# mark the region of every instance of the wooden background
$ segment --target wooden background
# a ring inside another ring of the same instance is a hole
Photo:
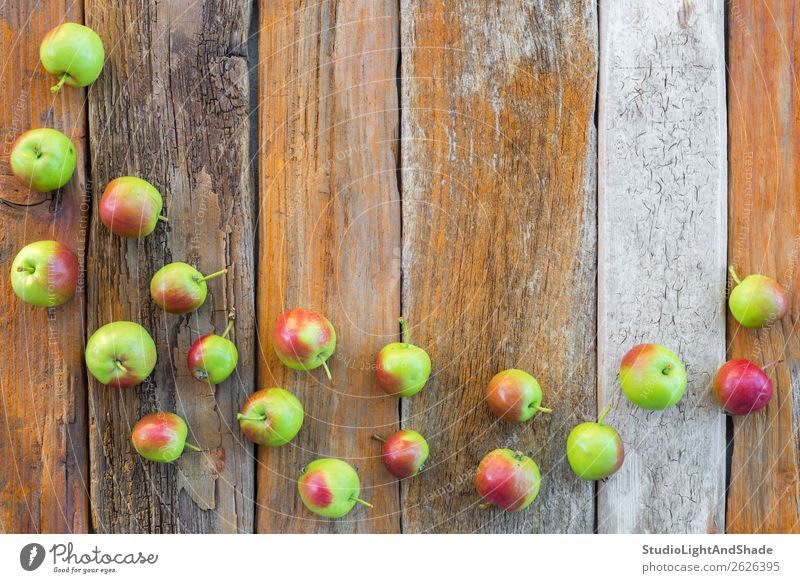
[[[456,0],[196,1],[21,0],[2,4],[3,155],[0,164],[0,264],[7,266],[23,244],[56,237],[78,252],[84,270],[78,295],[63,307],[43,311],[19,302],[5,279],[0,298],[0,532],[800,532],[800,347],[795,328],[800,312],[797,299],[784,320],[758,333],[740,328],[725,312],[726,264],[776,277],[796,298],[800,276],[800,120],[797,113],[800,36],[792,0],[604,0],[524,1]],[[86,376],[81,362],[84,341],[95,328],[116,318],[137,320],[152,332],[160,353],[152,378],[130,392],[107,389]],[[689,392],[677,408],[644,413],[622,399],[617,376],[620,355],[639,341],[662,342],[682,355],[689,374]],[[65,20],[87,23],[103,37],[108,56],[102,76],[87,91],[68,88],[51,97],[49,78],[38,63],[38,46],[46,31]],[[19,133],[45,125],[70,134],[78,149],[78,170],[69,185],[51,197],[26,192],[9,173],[8,152]],[[277,314],[294,305],[319,309],[335,324],[339,342],[331,364],[334,380],[280,366],[267,334]],[[540,497],[526,512],[514,514],[478,509],[472,476],[482,455],[499,446],[525,451],[539,463],[544,477]],[[136,173],[161,189],[171,221],[143,240],[119,240],[97,221],[96,201],[109,179]],[[301,466],[321,455],[345,458],[357,467],[372,510],[360,507],[338,522],[316,518],[301,506],[295,483]],[[255,448],[242,437],[234,416],[249,393],[264,386],[284,386],[302,398],[307,421],[297,440],[280,449]],[[622,471],[598,485],[579,481],[570,471],[564,455],[567,432],[606,405],[627,447]],[[710,401],[709,380],[726,356],[783,361],[770,369],[777,393],[764,411],[733,421]],[[430,351],[435,373],[425,392],[401,402],[382,394],[374,380],[374,357],[382,345],[399,338],[397,315],[409,318],[413,340]],[[178,318],[153,309],[146,290],[152,271],[171,260],[189,261],[205,272],[228,266],[199,312]],[[519,427],[497,422],[482,401],[486,383],[499,369],[520,367],[540,378],[551,414]],[[171,466],[143,462],[129,444],[130,427],[142,414],[159,409],[178,411],[204,453],[188,453]],[[214,389],[189,377],[184,356],[195,337],[222,328],[229,307],[237,308],[236,340],[241,360],[234,377]],[[424,474],[398,484],[382,467],[372,435],[401,427],[415,428],[428,438],[433,453]]]

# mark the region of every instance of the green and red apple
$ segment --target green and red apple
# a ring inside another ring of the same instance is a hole
[[[187,364],[190,372],[194,378],[216,385],[225,381],[233,372],[238,362],[238,351],[235,345],[228,337],[233,327],[234,319],[231,317],[225,330],[222,335],[210,334],[204,335],[194,342],[187,355]]]
[[[748,328],[760,328],[769,325],[785,316],[788,310],[789,304],[788,294],[778,282],[766,276],[757,274],[751,274],[740,280],[732,266],[728,269],[736,284],[730,295],[728,303],[731,313],[740,324]]]
[[[291,369],[309,371],[322,366],[328,378],[332,378],[326,362],[334,352],[336,344],[336,333],[331,323],[323,316],[315,311],[301,308],[296,308],[287,311],[280,315],[272,330],[271,338],[274,351],[281,362]]]
[[[376,364],[376,373],[379,385],[387,394],[399,397],[409,397],[421,391],[429,379],[431,371],[431,361],[427,352],[423,349],[410,343],[408,328],[404,318],[399,318],[404,341],[391,343],[383,347],[378,354]]]
[[[45,36],[39,48],[40,59],[44,68],[51,74],[59,78],[59,82],[51,88],[51,92],[56,93],[65,84],[75,87],[85,87],[94,82],[102,71],[105,55],[102,41],[95,31],[85,26],[72,22],[66,22],[50,30]]]
[[[728,413],[732,415],[746,415],[764,408],[772,398],[774,385],[763,369],[746,359],[733,359],[723,364],[716,373],[712,384],[714,397],[720,406]]]
[[[304,411],[301,402],[291,393],[281,388],[267,388],[255,392],[248,398],[237,417],[239,421],[241,430],[246,437],[257,444],[276,447],[289,443],[297,434],[301,428],[304,420]]]
[[[19,251],[12,263],[10,278],[13,290],[20,299],[35,306],[54,307],[64,303],[73,296],[76,290],[79,277],[79,262],[77,256],[65,246],[57,241],[46,240],[29,244]]]
[[[168,412],[154,412],[144,416],[134,426],[131,437],[134,448],[145,459],[160,463],[169,463],[178,459],[186,448],[196,451],[201,451],[198,447],[186,442],[188,431],[185,421],[178,415]]]
[[[122,237],[142,237],[148,235],[154,231],[159,221],[168,221],[162,214],[163,202],[161,194],[152,184],[140,178],[129,176],[113,179],[106,187],[100,200],[99,207],[100,218],[104,225],[114,233]]]
[[[400,479],[409,478],[419,473],[426,463],[429,456],[429,445],[423,436],[414,430],[407,429],[395,432],[384,440],[375,434],[374,438],[383,442],[382,455],[383,464],[392,475]]]
[[[567,444],[567,457],[572,470],[581,478],[585,480],[600,480],[613,474],[622,466],[624,459],[624,448],[622,440],[615,429],[604,424],[604,420],[610,409],[608,405],[601,414],[596,422],[585,422],[573,428],[568,437]]]
[[[12,148],[9,159],[10,165],[13,173],[26,187],[39,192],[47,192],[59,189],[68,183],[74,172],[77,161],[77,151],[71,140],[61,132],[50,128],[39,128],[24,133],[16,141]]]
[[[298,484],[298,490],[303,503],[313,513],[326,518],[339,518],[345,516],[358,502],[372,508],[371,504],[359,498],[360,492],[360,482],[357,472],[350,464],[339,459],[324,458],[315,460],[302,469]]]
[[[526,372],[518,369],[508,369],[495,375],[488,384],[486,398],[488,404],[493,412],[498,418],[508,421],[519,423],[527,421],[540,412],[551,414],[552,410],[541,406],[542,398],[542,390],[540,384],[533,376]]]
[[[105,325],[95,331],[89,339],[85,352],[85,361],[90,372],[101,384],[119,388],[130,388],[140,383],[150,375],[156,365],[156,346],[150,334],[139,324],[126,321],[117,321]]]
[[[167,312],[174,314],[183,314],[191,312],[203,305],[207,296],[207,281],[228,272],[226,268],[205,276],[191,265],[181,262],[173,262],[163,267],[155,273],[151,280],[150,289],[152,299],[158,306]]]
[[[541,482],[541,475],[537,464],[531,459],[520,452],[516,452],[508,449],[497,449],[486,455],[480,463],[476,475],[476,487],[478,492],[485,501],[484,506],[496,506],[508,512],[515,512],[523,510],[529,506],[538,495]]]
[[[655,344],[641,344],[630,349],[622,359],[620,370],[620,382],[625,396],[636,405],[646,410],[662,410],[673,406],[680,401],[685,392],[687,385],[686,371],[682,362],[672,351],[663,346]]]

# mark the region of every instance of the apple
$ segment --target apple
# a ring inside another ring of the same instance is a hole
[[[359,498],[360,492],[360,482],[357,472],[350,464],[338,459],[322,458],[313,461],[301,470],[301,474],[298,480],[298,490],[303,503],[313,513],[326,518],[339,518],[345,516],[358,502],[371,508],[371,504]]]
[[[12,148],[9,159],[13,174],[28,188],[40,192],[47,192],[59,189],[68,183],[73,174],[76,167],[77,158],[76,149],[72,141],[60,131],[49,128],[39,128],[24,133],[17,139]]]
[[[608,405],[600,415],[597,422],[585,422],[573,428],[568,437],[567,444],[567,457],[572,470],[581,478],[585,480],[600,480],[615,473],[622,465],[624,460],[624,448],[622,440],[616,430],[608,425],[604,425],[603,420],[611,409]]]
[[[541,407],[542,395],[541,387],[537,380],[527,372],[517,369],[508,369],[495,375],[488,384],[486,400],[492,410],[497,417],[504,420],[519,423],[527,421],[539,412],[551,413],[552,409]]]
[[[49,73],[59,78],[59,82],[50,89],[52,93],[58,92],[65,83],[74,87],[84,87],[89,85],[97,79],[103,67],[105,54],[102,41],[95,31],[85,26],[71,22],[67,22],[53,28],[45,36],[39,48],[40,59],[44,68]]]
[[[227,338],[233,327],[234,320],[232,312],[227,327],[221,336],[214,334],[204,335],[194,342],[187,355],[187,363],[190,373],[198,380],[205,381],[215,385],[224,382],[232,373],[238,362],[238,351],[234,343]]]
[[[144,458],[151,461],[162,463],[168,463],[177,460],[186,448],[196,451],[202,451],[198,447],[186,442],[188,429],[184,420],[176,414],[168,412],[154,412],[144,416],[134,426],[131,437],[135,450]]]
[[[10,278],[14,293],[25,302],[41,307],[54,307],[64,303],[73,296],[76,290],[79,274],[79,264],[77,256],[64,245],[56,241],[46,240],[29,244],[21,249],[12,263]]]
[[[430,376],[431,368],[431,359],[425,350],[410,343],[408,328],[405,320],[402,316],[399,320],[402,331],[403,341],[388,344],[381,349],[377,357],[376,366],[376,373],[379,385],[387,394],[399,397],[409,397],[422,390]]]
[[[148,235],[154,231],[159,221],[167,222],[168,218],[161,214],[163,209],[163,200],[159,191],[150,183],[140,178],[129,176],[113,179],[106,187],[100,200],[99,207],[100,218],[104,225],[117,235],[124,237],[142,237]]]
[[[257,444],[275,447],[287,444],[297,435],[304,421],[304,411],[301,402],[291,393],[281,388],[266,388],[255,392],[248,398],[237,417],[242,431],[246,437]]]
[[[654,410],[663,410],[676,404],[684,395],[687,385],[686,373],[683,363],[672,351],[663,346],[655,344],[641,344],[630,349],[622,359],[620,370],[620,381],[624,394],[629,400],[643,409]]]
[[[419,473],[429,457],[429,445],[422,435],[413,430],[401,430],[394,433],[384,440],[379,435],[373,435],[374,439],[383,442],[382,455],[382,460],[387,470],[394,476],[401,479],[411,477]]]
[[[205,302],[207,295],[207,281],[228,272],[226,268],[205,276],[192,266],[182,262],[175,262],[164,266],[152,277],[150,285],[151,297],[157,305],[166,311],[173,314],[184,314],[196,310]]]
[[[117,321],[105,325],[95,331],[89,339],[85,352],[85,360],[90,373],[102,384],[120,388],[131,388],[143,381],[153,371],[156,361],[156,346],[150,334],[139,324],[126,321]]]
[[[520,511],[528,507],[538,495],[540,487],[541,479],[539,468],[533,460],[519,452],[515,452],[508,449],[496,449],[485,456],[480,463],[476,475],[476,488],[485,502],[480,507],[484,508],[494,505],[510,512]]]
[[[332,325],[325,317],[314,311],[301,308],[295,308],[287,311],[280,315],[273,328],[271,337],[274,350],[281,363],[294,370],[312,370],[322,366],[328,378],[331,379],[331,374],[326,362],[335,350],[336,342],[336,334]]]
[[[742,325],[748,328],[759,328],[769,325],[785,316],[788,310],[789,300],[787,293],[778,282],[766,276],[755,274],[751,274],[740,280],[732,266],[728,269],[736,284],[729,297],[729,308],[735,319]]]
[[[764,408],[771,399],[773,392],[773,383],[763,370],[747,359],[733,359],[723,364],[716,373],[712,386],[712,391],[716,400],[725,411],[732,415],[746,415]]]

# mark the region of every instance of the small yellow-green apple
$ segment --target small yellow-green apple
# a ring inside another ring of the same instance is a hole
[[[411,477],[420,472],[429,457],[429,445],[422,435],[413,430],[406,429],[395,432],[385,439],[377,435],[372,436],[377,440],[383,442],[382,455],[383,464],[392,475],[400,479]]]
[[[238,351],[235,344],[227,338],[233,327],[234,320],[231,314],[228,324],[222,335],[208,334],[201,337],[194,342],[187,355],[187,363],[190,373],[198,380],[205,381],[211,384],[219,384],[225,381],[234,370],[238,362]]]
[[[733,359],[723,364],[716,373],[713,382],[713,394],[716,400],[725,411],[732,415],[746,415],[764,408],[771,399],[773,392],[773,385],[771,380],[762,369],[747,359]]]
[[[176,414],[168,412],[156,412],[145,415],[137,422],[132,431],[132,442],[139,455],[148,460],[161,463],[168,463],[177,460],[186,448],[196,451],[201,451],[198,447],[186,442],[188,429],[184,420]]]
[[[541,387],[537,380],[527,372],[517,369],[509,369],[496,374],[489,383],[487,389],[486,400],[494,414],[501,419],[517,423],[521,423],[529,420],[539,412],[551,413],[552,409],[541,407],[542,395]]]
[[[401,317],[399,321],[401,326],[403,341],[388,344],[381,349],[377,357],[376,366],[376,373],[379,385],[387,394],[399,397],[409,397],[422,390],[430,376],[431,368],[431,359],[425,350],[410,343],[408,328],[405,319]]]
[[[538,495],[541,481],[540,471],[536,463],[524,454],[507,449],[496,449],[485,456],[480,463],[476,475],[476,489],[485,502],[481,507],[496,506],[510,512],[520,511],[528,507]]]
[[[572,470],[581,478],[585,480],[600,480],[614,473],[622,466],[624,459],[624,448],[622,440],[615,429],[603,423],[604,419],[610,410],[608,405],[601,414],[596,422],[585,422],[573,428],[568,437],[567,444],[567,457]]]
[[[625,396],[632,402],[643,409],[654,410],[662,410],[677,404],[684,394],[687,386],[686,372],[683,363],[672,351],[663,346],[655,344],[640,344],[630,349],[622,359],[620,370],[620,382]]]
[[[156,346],[150,334],[139,324],[126,321],[117,321],[105,325],[95,331],[89,339],[85,352],[85,360],[90,373],[103,385],[121,388],[130,388],[142,382],[153,371],[156,361]]]
[[[79,276],[79,262],[75,254],[65,246],[57,241],[46,240],[29,244],[19,251],[12,264],[10,276],[13,291],[23,301],[40,307],[53,307],[63,304],[75,293]]]
[[[24,133],[16,141],[12,148],[9,159],[10,165],[13,173],[26,187],[39,192],[47,192],[58,189],[67,184],[74,172],[77,160],[76,149],[71,140],[60,131],[49,128],[39,128]]]
[[[105,54],[102,41],[95,31],[85,26],[72,22],[66,22],[50,30],[45,36],[39,48],[40,59],[44,68],[51,74],[59,78],[59,82],[50,89],[52,93],[58,92],[64,84],[75,87],[86,87],[96,80],[103,68]]]
[[[326,518],[339,518],[345,516],[358,502],[372,508],[371,504],[359,498],[360,492],[360,481],[356,470],[346,462],[340,459],[322,458],[313,461],[301,470],[301,474],[298,480],[298,490],[303,503],[313,513]]]
[[[150,289],[152,299],[159,307],[172,314],[184,314],[196,310],[205,302],[207,295],[207,281],[228,272],[226,268],[205,276],[199,271],[190,265],[182,262],[174,262],[164,266],[154,274],[151,280]]]
[[[296,308],[287,311],[280,315],[273,328],[271,338],[274,351],[283,364],[294,370],[312,370],[322,366],[328,378],[332,377],[326,361],[333,354],[336,344],[336,333],[331,323],[323,316],[315,311],[301,308]]]
[[[759,328],[769,325],[785,316],[788,310],[789,304],[788,294],[778,282],[764,275],[752,274],[740,280],[732,266],[728,269],[736,284],[730,295],[728,303],[731,313],[740,324],[748,328]]]
[[[142,237],[148,235],[154,231],[159,221],[168,221],[166,217],[161,214],[163,209],[163,200],[159,191],[150,183],[140,178],[129,176],[113,179],[106,187],[99,203],[99,212],[100,218],[104,225],[115,234],[124,237]]]
[[[242,431],[246,437],[257,444],[276,447],[289,443],[297,434],[301,428],[304,420],[304,411],[301,402],[291,393],[281,388],[266,388],[255,392],[248,398],[237,417]]]

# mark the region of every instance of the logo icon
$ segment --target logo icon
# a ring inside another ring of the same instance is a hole
[[[37,543],[30,543],[23,547],[20,553],[20,563],[23,569],[27,571],[33,571],[40,567],[44,560],[46,553],[44,547]]]

